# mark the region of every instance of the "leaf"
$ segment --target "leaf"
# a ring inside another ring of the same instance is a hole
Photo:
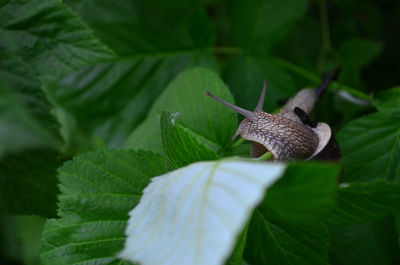
[[[223,78],[230,88],[235,97],[239,106],[251,110],[255,108],[263,85],[263,80],[268,80],[267,96],[265,97],[264,110],[268,112],[271,112],[277,109],[279,100],[286,99],[293,96],[295,93],[295,83],[289,74],[283,69],[272,61],[272,59],[264,59],[248,56],[236,56],[227,65],[223,74]]]
[[[168,112],[162,112],[161,117],[161,134],[164,153],[167,158],[169,163],[175,168],[179,168],[198,161],[207,160],[214,160],[218,158],[218,156],[214,150],[201,141],[201,138],[196,135],[190,130],[178,123],[180,113],[178,112],[172,114]]]
[[[0,11],[0,47],[8,51],[19,55],[23,61],[31,65],[38,74],[52,76],[57,75],[77,69],[81,67],[95,62],[107,60],[115,58],[114,54],[93,37],[91,32],[82,22],[79,18],[75,15],[63,4],[59,1],[55,0],[39,0],[34,2],[26,0],[19,1],[15,0],[11,0],[1,6]]]
[[[255,210],[249,227],[244,259],[253,264],[328,264],[329,238],[329,232],[326,225],[319,220],[324,214],[332,208],[335,196],[335,188],[340,169],[338,165],[311,162],[303,163],[298,162],[289,164],[284,175],[269,189],[263,202]]]
[[[337,201],[335,206],[331,212],[326,216],[324,216],[323,220],[330,225],[345,225],[357,223],[366,223],[366,222],[379,219],[391,214],[400,212],[400,186],[381,181],[376,183],[344,183],[337,188]]]
[[[141,195],[141,191],[149,182],[151,177],[162,174],[167,171],[163,158],[159,155],[148,152],[124,150],[108,150],[84,154],[65,164],[59,171],[60,188],[62,193],[59,197],[59,219],[47,220],[43,234],[41,257],[43,264],[71,264],[82,263],[86,261],[97,263],[107,264],[117,260],[115,254],[122,249],[125,239],[124,232],[126,224],[128,211],[137,204]]]
[[[342,150],[344,165],[344,182],[361,181],[369,181],[382,178],[390,180],[397,178],[396,173],[396,169],[400,160],[400,113],[376,113],[361,118],[351,122],[338,134],[338,140]]]
[[[94,134],[102,137],[110,146],[119,147],[125,143],[127,137],[145,118],[154,102],[172,79],[180,72],[188,67],[199,65],[212,68],[215,62],[210,53],[195,52],[168,56],[157,55],[139,56],[123,59],[119,59],[86,67],[68,75],[60,80],[52,78],[46,78],[46,90],[55,103],[75,117],[79,126]]]
[[[388,90],[377,93],[373,98],[373,104],[379,111],[384,112],[399,112],[400,110],[400,87],[396,87]]]
[[[161,2],[156,0],[145,0],[118,2],[110,0],[104,0],[100,2],[95,0],[84,1],[68,0],[67,4],[71,5],[95,31],[97,36],[123,56],[141,53],[151,54],[169,51],[187,51],[211,47],[215,41],[215,34],[211,20],[208,18],[203,6],[199,3],[188,0],[165,0]]]
[[[329,231],[321,222],[301,223],[292,222],[280,217],[270,209],[264,201],[255,211],[250,224],[244,258],[251,264],[300,264],[298,265],[307,264],[328,264],[329,238]]]
[[[194,66],[201,66],[217,70],[217,65],[210,48],[214,45],[215,33],[211,23],[207,16],[203,6],[192,1],[139,1],[117,2],[108,0],[102,1],[66,1],[94,29],[95,33],[122,57],[103,63],[93,65],[71,74],[60,81],[52,79],[47,80],[48,90],[53,100],[60,106],[77,118],[78,125],[87,131],[103,138],[110,147],[120,147],[124,145],[127,138],[137,126],[145,120],[152,105],[171,80],[175,78],[181,71]],[[158,145],[161,151],[160,139]]]
[[[273,44],[287,34],[294,25],[296,21],[302,17],[307,9],[308,4],[308,0],[294,0],[296,1],[285,0],[261,1],[263,0],[254,1],[234,0],[231,14],[231,26],[234,39],[238,45],[246,51],[253,54],[266,54]]]
[[[151,264],[210,264],[222,264],[229,256],[235,244],[235,240],[243,228],[251,212],[264,196],[265,190],[277,180],[283,172],[284,168],[283,164],[251,162],[247,160],[228,159],[214,162],[199,162],[158,177],[153,179],[151,184],[144,190],[144,194],[138,206],[131,211],[130,218],[126,232],[128,236],[124,249],[120,256],[124,258],[144,265]]]
[[[265,203],[273,210],[283,218],[291,220],[298,221],[313,219],[317,219],[325,213],[331,210],[334,204],[334,200],[338,178],[341,169],[339,165],[315,163],[291,163],[285,171],[285,175],[273,185],[266,196]]]
[[[376,221],[363,224],[352,225],[341,227],[336,227],[331,230],[332,240],[332,258],[336,263],[346,265],[359,264],[372,265],[379,264],[386,265],[397,264],[399,257],[399,246],[395,234],[394,223],[391,217]]]
[[[161,138],[143,138],[148,134],[156,136],[160,134],[160,127],[156,125],[154,115],[158,118],[162,110],[167,110],[171,112],[181,112],[180,124],[189,129],[196,134],[215,145],[221,149],[227,148],[230,143],[230,139],[236,130],[237,120],[237,115],[231,110],[205,95],[205,91],[209,91],[226,100],[232,102],[233,99],[228,89],[225,85],[215,73],[205,68],[195,68],[186,70],[182,73],[167,87],[154,104],[146,121],[139,126],[129,137],[125,147],[132,148],[139,147],[156,151],[161,151]],[[150,143],[143,142],[150,139]]]

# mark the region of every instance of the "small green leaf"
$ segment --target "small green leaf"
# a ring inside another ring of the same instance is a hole
[[[307,9],[308,4],[308,0],[283,0],[261,1],[263,0],[254,1],[234,0],[231,15],[231,24],[233,37],[238,45],[247,51],[254,54],[266,54],[271,46],[278,40],[287,34],[294,25],[296,21],[302,17]]]
[[[338,135],[338,138],[342,151],[344,163],[344,182],[361,181],[368,181],[383,178],[390,180],[398,178],[396,170],[400,161],[400,113],[375,113],[350,122]]]
[[[273,185],[266,195],[265,203],[278,214],[284,218],[298,221],[310,219],[317,219],[323,214],[331,210],[334,204],[337,183],[341,168],[339,165],[329,164],[313,163],[291,163],[286,170],[285,175]]]
[[[212,162],[199,162],[152,179],[152,183],[144,190],[144,194],[139,204],[131,212],[126,232],[128,237],[123,251],[120,256],[130,261],[139,262],[143,265],[158,264],[173,264],[177,265],[198,264],[219,265],[223,264],[232,252],[237,237],[244,227],[253,209],[264,197],[265,190],[275,182],[283,173],[285,165],[276,163],[263,163],[246,160],[231,159]]]
[[[114,255],[122,249],[125,239],[124,232],[129,210],[139,202],[142,190],[149,182],[151,177],[165,173],[167,170],[163,157],[149,152],[123,150],[109,150],[89,153],[77,157],[72,161],[66,163],[59,171],[60,188],[62,193],[59,197],[59,208],[58,213],[61,218],[48,220],[44,228],[41,255],[42,261],[44,265],[73,264],[79,263],[89,260],[96,263],[110,263],[118,259]]]
[[[227,65],[223,74],[223,78],[230,88],[236,99],[237,105],[250,110],[254,109],[257,103],[263,84],[264,80],[268,80],[267,97],[266,95],[264,106],[264,111],[271,112],[277,109],[279,100],[290,98],[295,94],[295,83],[289,74],[281,67],[274,63],[272,59],[264,59],[248,56],[236,56]]]
[[[327,215],[322,219],[330,225],[341,225],[359,223],[363,223],[385,217],[387,215],[400,212],[400,186],[381,181],[376,183],[344,183],[337,188],[336,204],[332,211]]]
[[[161,117],[161,134],[164,153],[167,158],[169,163],[175,168],[179,168],[197,161],[208,160],[214,160],[218,158],[217,153],[198,138],[193,132],[180,124],[179,125],[180,113],[176,113],[162,112]]]
[[[373,104],[379,111],[384,112],[400,112],[400,87],[396,87],[385,91],[383,91],[379,93],[373,97]]]
[[[209,91],[228,101],[233,102],[233,98],[225,84],[221,80],[214,72],[204,68],[193,68],[182,73],[173,81],[170,84],[154,104],[147,120],[134,131],[130,136],[125,147],[135,148],[139,146],[146,149],[146,144],[143,136],[147,134],[156,135],[160,135],[160,126],[156,127],[148,124],[155,124],[153,116],[159,117],[163,110],[167,110],[171,112],[181,112],[180,124],[189,129],[194,133],[202,137],[206,140],[223,149],[230,145],[230,139],[236,130],[237,122],[237,115],[233,111],[205,95],[205,91]],[[161,150],[161,141],[158,139],[148,139],[151,141],[147,146],[157,147],[157,150]],[[154,146],[154,141],[159,141],[160,147]],[[154,131],[148,131],[149,129]]]
[[[12,52],[19,55],[23,61],[29,63],[34,69],[34,71],[42,75],[57,75],[77,69],[80,67],[96,62],[111,59],[115,57],[113,53],[101,44],[98,40],[94,38],[91,32],[82,22],[79,17],[74,14],[63,4],[57,0],[39,0],[34,2],[26,0],[11,0],[0,6],[0,48],[4,48],[7,52]]]

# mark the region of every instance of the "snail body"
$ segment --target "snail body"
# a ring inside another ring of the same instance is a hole
[[[257,106],[253,112],[241,108],[223,100],[208,92],[205,93],[223,104],[237,112],[245,116],[238,128],[232,139],[233,140],[239,135],[244,139],[252,142],[250,153],[252,157],[258,157],[269,151],[275,160],[311,159],[316,158],[324,150],[329,142],[336,144],[336,153],[333,158],[328,155],[327,160],[337,160],[341,156],[340,151],[329,126],[325,123],[315,123],[308,117],[319,97],[318,90],[306,89],[301,90],[282,108],[278,114],[270,114],[263,111],[263,106],[267,85],[267,81],[265,81]]]

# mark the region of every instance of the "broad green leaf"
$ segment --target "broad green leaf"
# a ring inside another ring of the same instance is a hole
[[[172,79],[185,69],[194,66],[202,66],[214,69],[218,68],[211,52],[215,37],[215,33],[203,7],[198,3],[191,1],[130,1],[118,2],[109,0],[101,1],[76,1],[72,0],[67,2],[94,29],[95,33],[99,37],[122,56],[109,62],[93,65],[70,75],[61,80],[47,80],[52,99],[60,106],[77,118],[78,125],[87,131],[103,138],[107,144],[113,147],[120,147],[124,145],[127,137],[146,117],[153,103]],[[161,149],[160,141],[156,142]]]
[[[52,219],[47,221],[43,234],[41,258],[44,265],[75,264],[87,262],[101,264],[106,264],[114,262],[118,262],[115,254],[122,249],[125,239],[124,233],[129,210],[139,202],[142,190],[149,182],[151,177],[162,174],[167,171],[164,160],[161,156],[148,152],[125,150],[107,150],[84,154],[65,164],[59,171],[60,188],[62,193],[59,197],[59,219]]]
[[[135,148],[139,147],[156,151],[161,151],[161,137],[150,139],[147,147],[144,136],[148,134],[156,136],[161,135],[160,130],[160,126],[155,126],[154,116],[159,118],[161,111],[166,110],[173,112],[181,112],[180,124],[189,129],[194,133],[222,149],[226,148],[230,143],[230,139],[236,130],[237,122],[237,115],[233,111],[211,98],[205,95],[205,91],[209,91],[228,101],[233,102],[233,98],[225,84],[221,80],[214,72],[204,68],[193,68],[182,73],[167,87],[154,104],[147,119],[129,136],[126,147]],[[158,144],[155,145],[156,140]]]
[[[336,188],[341,168],[339,165],[315,163],[293,163],[288,166],[283,177],[276,182],[271,188],[266,196],[265,203],[273,210],[283,218],[298,221],[310,219],[318,219],[323,214],[331,210],[334,204],[334,200],[336,193]]]
[[[263,265],[264,264],[295,264],[304,265],[329,264],[328,254],[329,248],[329,231],[321,222],[299,223],[293,222],[281,217],[272,211],[264,201],[254,212],[249,229],[244,259],[251,264]]]
[[[234,0],[231,14],[231,26],[234,39],[239,46],[250,53],[257,54],[266,54],[271,46],[278,40],[287,34],[294,25],[296,21],[302,17],[307,9],[308,4],[308,0],[276,0],[268,1],[260,0],[254,1]]]
[[[163,175],[153,179],[151,184],[144,190],[144,194],[139,204],[131,212],[126,233],[128,237],[123,252],[118,256],[144,265],[157,264],[194,264],[222,265],[233,249],[237,237],[243,228],[252,210],[262,199],[266,189],[274,183],[283,173],[284,165],[276,163],[267,163],[253,162],[249,160],[228,159],[212,162],[199,162]]]
[[[331,229],[332,242],[331,253],[332,260],[336,262],[334,264],[350,265],[357,264],[374,265],[378,264],[383,265],[389,265],[398,264],[399,257],[399,246],[395,231],[394,222],[392,216],[384,219],[372,222],[361,224],[338,227]]]
[[[181,51],[189,52],[190,50],[208,48],[214,44],[215,38],[215,33],[210,18],[209,20],[203,6],[199,2],[188,0],[166,0],[162,1],[152,0],[119,1],[107,0],[100,1],[92,0],[85,1],[71,0],[65,2],[73,7],[94,30],[97,36],[116,51],[121,56],[146,53],[150,54],[169,52],[175,53]]]
[[[179,125],[180,113],[176,113],[162,112],[160,120],[161,126],[161,134],[164,153],[167,158],[169,163],[175,168],[179,168],[197,161],[208,160],[214,160],[218,158],[216,152],[209,147],[206,142],[202,142],[200,137],[196,135],[190,130],[180,124]]]
[[[61,1],[55,0],[39,0],[35,1],[21,0],[10,0],[0,6],[0,47],[8,51],[19,55],[22,60],[30,64],[34,71],[42,75],[56,75],[73,70],[92,63],[111,59],[115,57],[112,52],[103,46],[98,40],[94,38],[91,32],[82,22],[79,17],[72,13]]]
[[[376,183],[344,183],[337,188],[336,204],[332,211],[328,215],[324,216],[323,220],[330,225],[339,225],[359,223],[364,223],[373,220],[379,219],[391,214],[400,212],[400,186],[381,181]]]
[[[59,192],[57,186],[56,171],[60,164],[57,151],[47,149],[37,149],[33,150],[27,150],[16,153],[11,153],[4,156],[0,159],[0,211],[4,211],[11,214],[20,215],[39,215],[47,217],[54,217],[56,214],[57,202],[56,197]]]
[[[261,205],[255,209],[249,228],[245,255],[245,259],[251,264],[328,264],[329,234],[327,227],[318,219],[325,213],[332,208],[335,196],[335,188],[340,169],[339,165],[315,163],[307,163],[294,163],[289,165],[284,174],[268,191]]]
[[[190,53],[167,56],[163,56],[155,54],[150,56],[139,56],[114,60],[110,62],[98,64],[86,67],[61,79],[46,78],[46,89],[53,100],[75,118],[79,126],[85,130],[103,138],[110,146],[119,147],[125,143],[127,137],[132,131],[137,126],[144,120],[151,106],[171,80],[185,68],[200,65],[212,68],[215,62],[210,53],[194,52]]]
[[[396,179],[396,169],[400,161],[400,113],[376,113],[361,118],[351,122],[338,134],[338,138],[342,151],[344,163],[344,182],[359,181],[366,181],[383,178],[390,180]]]
[[[293,80],[289,74],[283,69],[281,67],[274,63],[272,59],[264,59],[248,56],[237,56],[231,61],[227,65],[223,74],[223,78],[230,88],[235,97],[239,106],[250,110],[254,109],[258,101],[260,95],[264,80],[268,80],[267,94],[265,99],[264,110],[268,112],[271,112],[277,109],[278,105],[277,104],[278,100],[286,99],[292,97],[295,93],[295,85]]]
[[[384,112],[390,112],[395,111],[399,112],[400,110],[400,87],[396,87],[385,91],[383,91],[377,94],[373,97],[373,104],[379,111]]]

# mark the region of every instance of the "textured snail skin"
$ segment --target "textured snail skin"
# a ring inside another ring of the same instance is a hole
[[[260,111],[254,111],[251,120],[246,118],[241,122],[235,135],[240,134],[242,138],[253,142],[251,155],[256,157],[268,150],[273,156],[275,160],[308,159],[314,152],[318,145],[318,137],[316,133],[308,127],[302,124],[281,116],[279,115],[274,115]],[[266,150],[262,150],[262,146],[264,146]]]

